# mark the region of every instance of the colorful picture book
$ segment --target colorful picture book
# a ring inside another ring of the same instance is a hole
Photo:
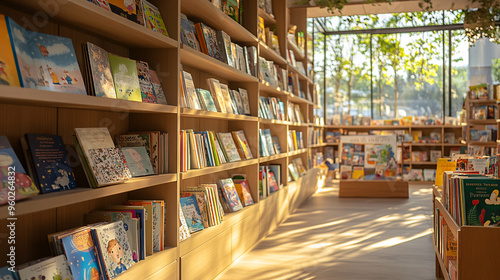
[[[123,57],[112,54],[109,54],[108,56],[115,86],[116,95],[118,99],[128,100],[142,102],[141,90],[138,78],[137,67],[136,62],[128,58]]]
[[[87,87],[90,93],[97,97],[101,97],[116,98],[115,87],[108,56],[108,52],[100,47],[89,42],[84,45],[84,51],[88,54],[83,56],[87,59],[84,60],[87,66],[84,68],[89,68],[90,71],[87,72]],[[90,75],[91,79],[88,79]]]
[[[243,207],[240,200],[234,184],[231,178],[227,178],[229,179],[222,179],[218,181],[218,186],[223,198],[227,204],[228,208],[231,212],[235,212],[241,210]]]
[[[58,256],[51,258],[35,261],[22,266],[17,267],[18,271],[19,278],[23,280],[28,279],[28,280],[35,279],[62,279],[75,280],[71,273],[69,265],[65,255],[58,255]]]
[[[231,162],[240,161],[241,159],[237,149],[231,133],[227,132],[228,133],[218,133],[217,135],[221,144],[221,146],[223,150],[227,156],[228,161]]]
[[[168,32],[166,28],[161,15],[159,9],[148,1],[146,0],[141,0],[143,11],[144,22],[146,27],[156,32],[158,32],[166,36],[168,36]]]
[[[243,130],[238,130],[240,131],[233,131],[232,134],[237,147],[241,158],[244,159],[252,159],[253,157],[250,147],[250,146],[245,136],[245,134]]]
[[[233,181],[240,200],[243,206],[248,206],[254,204],[254,201],[251,194],[250,189],[246,180],[236,179],[233,178]]]
[[[127,166],[130,172],[132,177],[137,177],[155,174],[153,168],[151,164],[150,157],[146,150],[147,149],[143,146],[139,147],[125,147],[121,148],[123,154],[124,154],[127,164]]]
[[[88,228],[69,235],[63,238],[62,239],[65,254],[68,260],[72,274],[75,280],[98,279],[101,279],[103,276],[100,271],[99,263],[97,255],[96,248],[92,239],[91,230]]]
[[[191,234],[204,229],[204,226],[202,220],[201,215],[196,196],[191,196],[187,197],[180,197],[180,204],[188,227]]]
[[[201,51],[198,39],[196,33],[196,31],[194,23],[188,19],[186,15],[181,13],[180,18],[181,37],[181,41],[183,44],[188,46],[196,50]]]
[[[136,6],[134,1],[112,0],[106,0],[109,4],[111,11],[116,14],[128,19],[134,22],[138,22]]]
[[[138,76],[141,94],[142,100],[142,102],[147,103],[157,103],[152,83],[151,76],[148,63],[143,61],[136,61]]]
[[[14,86],[21,87],[20,81],[17,70],[15,57],[14,56],[11,40],[9,36],[8,22],[10,19],[4,15],[0,15],[0,41],[3,42],[0,46],[0,85]]]

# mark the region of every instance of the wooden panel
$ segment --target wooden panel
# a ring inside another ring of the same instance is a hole
[[[232,260],[234,261],[250,248],[258,241],[259,237],[259,221],[253,217],[249,217],[243,220],[232,226]]]
[[[169,248],[163,251],[155,253],[144,260],[137,263],[125,272],[114,279],[121,280],[153,279],[176,279],[178,263],[177,260],[177,252],[176,248]],[[170,276],[174,275],[174,278],[163,278],[164,274],[166,276]]]
[[[212,279],[228,266],[232,263],[231,252],[231,229],[227,229],[215,237],[181,258],[181,279],[186,280],[195,280]]]
[[[150,280],[167,279],[172,280],[179,279],[179,272],[178,274],[179,268],[179,262],[175,261],[162,269],[153,275],[147,278],[143,278],[146,280]],[[134,278],[136,279],[140,279],[141,275],[138,275],[139,278]]]
[[[290,214],[291,213],[290,208],[288,191],[288,187],[285,187],[279,191],[276,195],[278,196],[277,201],[277,220],[278,224],[284,221]]]
[[[498,279],[498,274],[490,269],[500,262],[500,256],[497,249],[500,245],[500,232],[498,228],[492,227],[481,227],[463,226],[459,232],[458,243],[458,254],[457,258],[458,262],[457,267],[459,280],[474,279]]]
[[[276,227],[278,223],[277,218],[277,210],[276,201],[279,195],[273,194],[268,197],[259,201],[259,218],[260,238],[263,238],[272,232]]]
[[[402,181],[369,181],[341,180],[339,186],[339,197],[367,197],[408,198],[409,196],[408,186],[408,182]]]

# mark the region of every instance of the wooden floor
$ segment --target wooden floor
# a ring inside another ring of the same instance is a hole
[[[250,279],[315,279],[356,280],[377,279],[384,280],[393,279],[397,280],[408,279],[422,280],[435,279],[434,250],[432,244],[432,195],[430,185],[410,185],[410,199],[394,199],[338,198],[338,184],[330,183],[306,202],[270,235],[241,257],[234,265],[219,276],[219,280]]]

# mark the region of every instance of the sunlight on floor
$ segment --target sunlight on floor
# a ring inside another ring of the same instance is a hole
[[[379,242],[369,246],[363,249],[364,251],[369,250],[381,248],[389,247],[401,244],[402,243],[410,241],[424,236],[432,234],[432,229],[428,229],[421,233],[420,233],[408,238],[396,237]]]

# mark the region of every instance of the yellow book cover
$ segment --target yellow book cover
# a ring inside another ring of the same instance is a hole
[[[359,169],[355,168],[354,169],[352,172],[352,179],[359,179],[364,177],[364,170],[363,168]]]
[[[3,42],[0,45],[0,85],[20,86],[19,78],[18,74],[15,60],[10,39],[9,37],[9,33],[6,22],[6,18],[4,15],[0,15],[0,42]]]
[[[448,159],[444,158],[439,158],[437,162],[436,172],[435,185],[439,187],[442,187],[443,183],[443,175],[445,171],[452,171],[456,170],[456,161],[449,161]]]
[[[456,260],[457,258],[457,242],[452,232],[449,227],[445,225],[446,243],[444,244],[445,246],[445,258],[444,262],[446,266],[446,267],[449,271],[449,267],[448,265],[450,260]]]

